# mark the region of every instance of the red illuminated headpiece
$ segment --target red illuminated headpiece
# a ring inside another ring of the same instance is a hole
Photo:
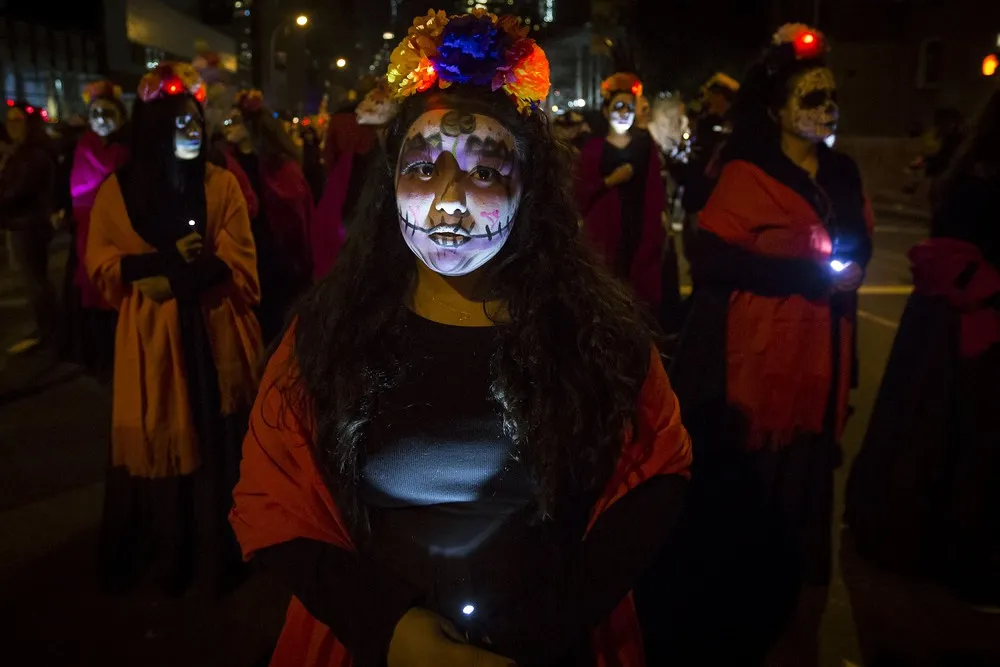
[[[256,89],[245,89],[238,92],[235,99],[235,103],[237,107],[244,116],[258,114],[263,108],[263,95],[261,91]]]
[[[601,92],[602,98],[606,101],[610,100],[613,95],[617,93],[626,92],[630,93],[638,99],[643,93],[643,84],[636,74],[629,72],[620,72],[612,75],[605,80],[601,85]]]
[[[170,62],[163,62],[144,76],[140,81],[137,92],[138,97],[145,102],[161,99],[171,95],[190,94],[200,103],[204,102],[206,95],[206,89],[203,81],[198,73],[192,65],[186,63]]]
[[[796,60],[812,60],[822,58],[827,51],[827,42],[823,33],[818,30],[803,24],[785,24],[779,28],[772,38],[772,45],[782,49],[790,47]]]

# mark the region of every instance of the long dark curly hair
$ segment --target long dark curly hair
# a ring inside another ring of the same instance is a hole
[[[351,234],[334,270],[301,301],[294,318],[294,372],[291,395],[298,415],[315,428],[314,451],[341,510],[356,538],[364,539],[368,528],[366,511],[357,498],[369,422],[378,418],[379,395],[398,379],[400,331],[418,262],[400,234],[394,184],[397,156],[408,129],[427,109],[450,108],[488,115],[500,121],[512,134],[525,190],[511,234],[501,252],[485,267],[486,300],[500,300],[506,305],[504,320],[498,323],[501,343],[493,361],[495,381],[491,390],[502,409],[505,427],[515,443],[516,456],[527,465],[538,485],[537,511],[540,518],[556,517],[563,499],[601,490],[613,472],[626,432],[634,428],[638,395],[648,371],[654,332],[628,291],[606,272],[580,238],[578,218],[570,193],[568,156],[550,133],[547,122],[539,113],[523,118],[504,94],[457,87],[445,91],[418,95],[407,100],[388,132],[386,151],[373,164]]]

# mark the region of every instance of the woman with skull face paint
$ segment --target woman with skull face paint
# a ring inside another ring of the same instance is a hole
[[[132,153],[127,163],[100,188],[92,210],[86,257],[87,271],[104,298],[118,310],[110,466],[106,483],[100,561],[104,585],[118,590],[148,576],[172,592],[182,590],[195,580],[209,593],[223,592],[239,574],[238,549],[225,525],[229,494],[236,479],[245,413],[255,389],[261,350],[261,332],[251,309],[259,298],[255,252],[245,203],[234,175],[204,162],[203,85],[193,67],[165,62],[141,79],[134,109]]]
[[[289,307],[312,281],[312,259],[309,237],[313,214],[312,194],[301,167],[301,154],[280,122],[264,104],[261,92],[257,90],[244,90],[237,93],[236,104],[224,122],[230,156],[246,176],[260,205],[251,223],[258,255],[258,268],[261,291],[261,302],[257,312],[265,342],[269,344],[281,331]]]
[[[388,130],[384,161],[366,188],[365,208],[334,271],[313,290],[269,365],[252,417],[231,521],[246,555],[281,574],[295,594],[271,665],[358,666],[642,666],[641,637],[628,591],[674,523],[689,464],[689,445],[669,383],[637,304],[586,249],[564,175],[566,156],[537,107],[549,90],[547,59],[517,18],[480,13],[450,17],[434,11],[418,19],[392,57],[388,78],[402,109]]]
[[[786,585],[797,587],[797,606],[771,654],[772,664],[809,665],[818,661],[818,630],[831,574],[831,531],[834,469],[839,465],[839,441],[847,421],[853,362],[856,293],[871,255],[872,219],[857,167],[851,159],[828,149],[824,142],[834,134],[838,117],[835,81],[824,60],[824,35],[803,25],[786,25],[777,32],[763,59],[750,70],[733,109],[734,131],[722,154],[722,175],[699,219],[697,251],[691,264],[695,287],[691,313],[671,372],[698,451],[706,494],[697,494],[691,512],[733,517],[730,531],[711,521],[691,520],[712,534],[700,534],[704,551],[734,550],[733,541],[748,540],[734,549],[768,559],[751,572],[745,561],[732,566],[736,594],[773,605]],[[730,491],[722,497],[710,488],[724,486]],[[760,584],[772,589],[749,592],[749,586]],[[781,572],[794,573],[794,578],[782,582]],[[761,577],[764,566],[776,577]],[[716,503],[732,503],[721,511]]]
[[[114,344],[117,313],[103,297],[88,276],[84,259],[90,227],[90,216],[100,185],[126,162],[128,154],[123,128],[127,120],[127,111],[121,99],[121,89],[109,81],[99,81],[89,85],[84,93],[84,100],[88,105],[89,128],[81,135],[76,145],[70,177],[70,189],[74,224],[74,246],[77,258],[73,280],[74,289],[79,293],[79,325],[77,333],[81,361],[92,373],[101,374],[110,370],[114,355]]]
[[[654,314],[658,315],[662,296],[661,266],[665,237],[661,219],[665,202],[665,185],[661,176],[659,158],[650,140],[638,140],[633,128],[638,100],[642,99],[642,84],[633,73],[618,73],[604,81],[601,88],[604,104],[604,114],[611,126],[606,138],[595,137],[584,145],[579,161],[577,177],[577,203],[584,217],[584,231],[617,276],[630,285]]]

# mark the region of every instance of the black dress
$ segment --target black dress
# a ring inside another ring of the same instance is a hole
[[[943,299],[914,292],[907,303],[862,448],[853,466],[847,489],[846,514],[855,545],[862,555],[895,571],[937,579],[972,603],[1000,605],[1000,362],[1000,345],[995,344],[980,356],[970,359],[959,356],[960,312]],[[932,236],[958,239],[978,246],[985,261],[1000,272],[1000,185],[997,180],[968,175],[957,178],[944,196],[932,223]],[[991,307],[1000,308],[999,294]]]
[[[618,148],[605,141],[600,164],[600,174],[606,178],[617,168],[629,163],[633,169],[633,176],[629,181],[617,186],[621,210],[621,241],[619,245],[619,252],[614,265],[616,275],[623,280],[629,281],[632,262],[640,243],[643,229],[646,192],[647,172],[651,147],[651,140],[648,136],[644,139],[635,135],[625,148]]]
[[[158,252],[122,258],[122,282],[133,282],[146,277],[162,275],[168,278],[177,306],[189,402],[198,438],[200,467],[191,474],[160,478],[133,478],[124,467],[109,467],[105,488],[99,560],[103,585],[113,592],[144,584],[177,594],[194,584],[212,596],[224,593],[241,580],[243,565],[228,519],[232,490],[238,478],[246,414],[222,415],[217,371],[202,310],[201,293],[227,280],[232,272],[220,258],[207,254],[187,264],[176,251],[176,241],[192,231],[185,221],[197,220],[195,231],[204,234],[206,215],[205,190],[199,178],[185,195],[172,198],[173,206],[145,218],[125,195],[125,202],[134,230]],[[121,183],[128,182],[127,165],[118,176]],[[184,165],[185,170],[196,171],[193,165]]]

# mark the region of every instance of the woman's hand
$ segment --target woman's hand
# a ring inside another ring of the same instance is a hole
[[[605,183],[607,187],[614,187],[626,183],[631,180],[634,174],[634,169],[630,163],[625,163],[612,171],[605,179]]]
[[[134,285],[144,296],[158,303],[162,303],[172,298],[173,296],[169,280],[163,276],[154,276],[137,280]]]
[[[412,608],[397,623],[388,650],[388,667],[517,667],[511,660],[459,641],[461,635],[449,621],[426,609]]]
[[[840,272],[834,275],[832,283],[835,292],[851,292],[856,290],[860,287],[864,277],[864,271],[857,263],[852,261]]]
[[[189,263],[193,262],[201,254],[203,246],[202,236],[196,232],[194,232],[176,241],[176,247],[183,260]]]

